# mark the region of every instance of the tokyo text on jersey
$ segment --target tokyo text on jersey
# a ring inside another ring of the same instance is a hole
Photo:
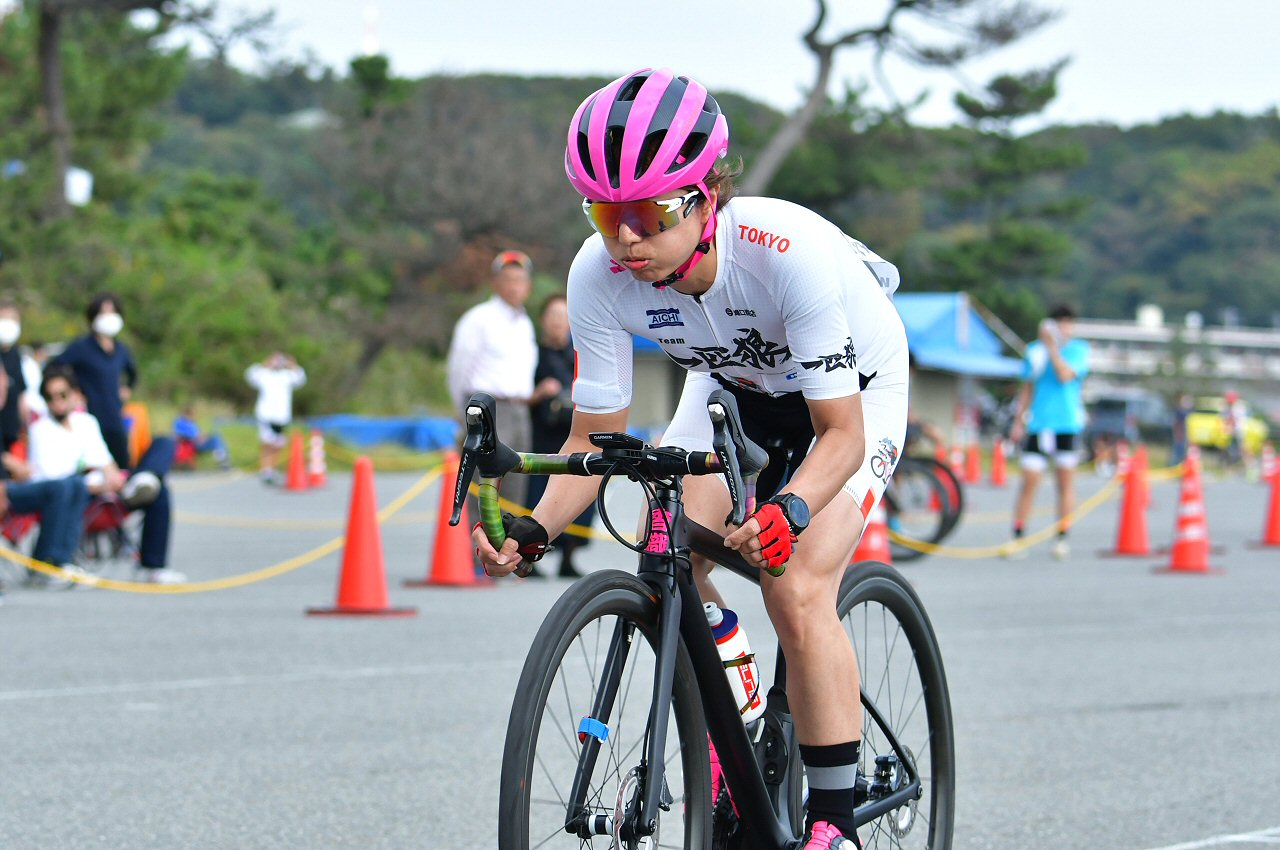
[[[718,261],[716,279],[708,291],[696,297],[638,281],[611,260],[599,235],[589,237],[573,262],[568,283],[570,319],[579,365],[572,396],[577,409],[590,413],[612,413],[630,405],[632,388],[632,334],[651,340],[679,365],[770,395],[801,391],[809,399],[837,398],[853,394],[884,369],[897,371],[905,360],[903,326],[889,298],[899,282],[896,268],[813,212],[789,202],[766,198],[736,198],[719,212],[715,238]]]

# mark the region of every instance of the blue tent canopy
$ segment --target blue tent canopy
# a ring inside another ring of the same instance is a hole
[[[965,293],[899,293],[893,299],[905,326],[910,351],[918,366],[978,377],[999,378],[1017,378],[1021,373],[1021,360],[1003,355],[1004,343],[973,309]]]

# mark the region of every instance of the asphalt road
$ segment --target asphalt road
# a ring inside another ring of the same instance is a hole
[[[566,582],[505,580],[490,588],[413,590],[400,584],[428,573],[439,488],[435,485],[383,525],[382,541],[392,604],[417,606],[418,616],[400,619],[308,618],[304,609],[334,603],[339,554],[268,580],[216,592],[158,596],[94,589],[58,592],[11,589],[0,612],[0,849],[156,848],[440,848],[494,847],[498,772],[508,711],[527,642]],[[1080,847],[1135,850],[1245,847],[1280,842],[1280,552],[1245,548],[1261,532],[1267,492],[1259,483],[1209,482],[1206,508],[1221,574],[1155,575],[1163,556],[1125,561],[1096,557],[1114,541],[1118,501],[1106,502],[1074,531],[1072,559],[1052,562],[1044,545],[1023,561],[931,557],[903,568],[926,602],[944,651],[957,725],[959,790],[956,849]],[[342,533],[351,479],[333,475],[326,490],[294,494],[267,489],[250,477],[187,477],[174,477],[178,511],[172,565],[198,581],[237,575],[292,559]],[[976,547],[1003,539],[1011,491],[973,487],[973,511],[951,543]],[[732,578],[724,584],[759,651],[769,643],[768,625],[753,587]],[[1170,542],[1176,490],[1154,485],[1150,521],[1153,545]],[[384,506],[418,480],[417,474],[378,474],[378,502]],[[627,567],[630,558],[612,543],[587,548],[590,567]],[[622,491],[612,498],[628,528],[634,494]],[[1085,477],[1080,490],[1087,495],[1102,483]]]

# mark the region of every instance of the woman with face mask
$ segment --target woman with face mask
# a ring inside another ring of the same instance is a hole
[[[119,298],[104,292],[93,299],[86,310],[86,317],[90,327],[89,333],[73,341],[55,361],[69,365],[73,370],[87,404],[88,412],[98,420],[103,437],[117,465],[123,469],[131,467],[127,429],[122,414],[123,404],[131,393],[137,374],[135,361],[129,349],[118,337],[124,326],[123,310]]]

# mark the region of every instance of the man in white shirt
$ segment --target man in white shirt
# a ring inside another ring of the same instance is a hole
[[[276,469],[280,452],[286,442],[285,431],[292,419],[292,393],[306,383],[306,374],[293,357],[276,351],[263,362],[254,364],[246,370],[245,380],[259,392],[255,408],[255,416],[258,422],[260,446],[260,476],[266,484],[278,483],[279,475]]]
[[[451,397],[460,415],[473,392],[486,392],[496,399],[496,427],[502,441],[518,452],[530,452],[532,443],[529,404],[534,388],[533,378],[538,354],[533,325],[524,307],[531,291],[531,260],[524,252],[509,250],[498,254],[491,264],[493,296],[464,313],[455,327],[448,355],[448,381]],[[526,504],[526,486],[523,475],[504,480],[504,497],[522,505]]]
[[[172,508],[168,490],[163,481],[166,450],[171,457],[172,446],[158,446],[143,457],[133,475],[126,475],[115,463],[95,417],[77,408],[79,389],[72,367],[55,363],[46,369],[41,388],[49,414],[32,423],[28,430],[29,448],[29,478],[33,482],[81,478],[88,492],[96,496],[119,497],[126,508],[140,510],[144,516],[139,551],[139,580],[158,583],[179,583],[186,580],[185,575],[167,567]]]

